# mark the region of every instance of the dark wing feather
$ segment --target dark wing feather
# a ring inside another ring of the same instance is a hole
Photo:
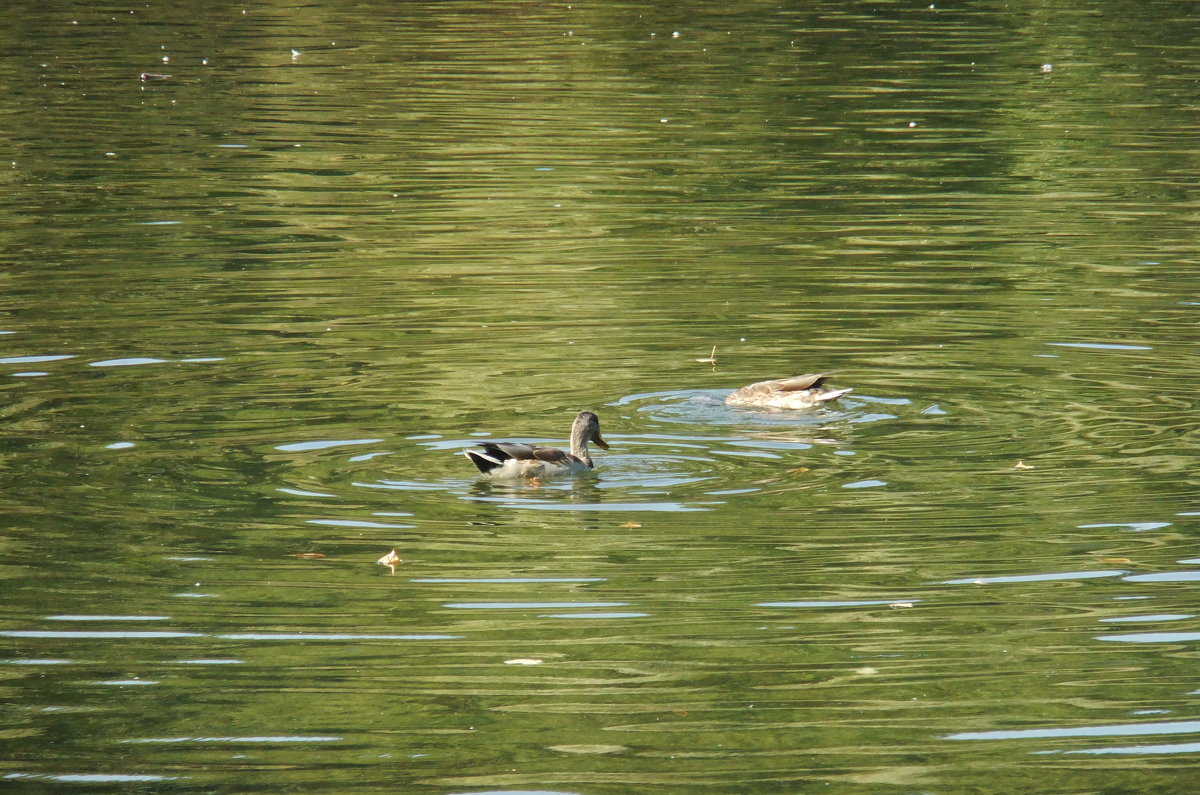
[[[520,461],[540,461],[553,464],[568,464],[573,457],[559,449],[512,442],[485,442],[481,444],[482,452],[467,450],[466,454],[475,464],[479,470],[485,474],[503,465],[507,460],[514,459]]]
[[[488,451],[481,452],[474,450],[465,450],[464,453],[468,457],[481,473],[486,474],[501,466],[503,461],[495,457]]]
[[[491,455],[502,461],[511,458],[521,460],[531,460],[537,457],[536,452],[539,448],[523,443],[499,442],[485,442],[481,446]]]
[[[797,376],[772,382],[768,382],[777,390],[787,392],[804,390],[818,388],[822,386],[830,374],[828,373],[820,373]]]
[[[545,447],[533,447],[533,455],[538,459],[550,463],[567,463],[570,458],[569,454],[557,448]]]

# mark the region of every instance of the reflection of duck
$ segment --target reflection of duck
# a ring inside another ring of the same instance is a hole
[[[588,472],[594,465],[588,451],[588,442],[594,442],[603,449],[610,447],[601,437],[598,417],[593,412],[583,411],[578,414],[571,427],[570,453],[556,448],[509,442],[482,442],[483,451],[465,450],[464,454],[476,465],[480,472],[489,477],[502,479],[519,478],[540,478],[559,474]]]
[[[760,407],[790,409],[806,409],[837,399],[853,390],[850,389],[827,389],[822,386],[830,374],[825,373],[803,375],[782,379],[758,382],[737,390],[726,397],[725,404],[733,406]]]

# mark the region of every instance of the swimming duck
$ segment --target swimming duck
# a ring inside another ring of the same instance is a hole
[[[825,380],[830,376],[829,372],[796,376],[788,378],[758,382],[739,389],[727,396],[724,402],[728,405],[735,406],[792,409],[808,409],[839,398],[853,390],[849,389],[827,389],[823,387]]]
[[[610,447],[601,436],[598,416],[589,411],[583,411],[578,414],[572,425],[570,440],[570,453],[556,448],[509,442],[485,442],[481,445],[484,450],[465,450],[464,454],[474,463],[481,473],[491,478],[504,479],[526,478],[535,479],[561,474],[589,472],[594,466],[588,450],[588,442],[594,442],[605,451]]]

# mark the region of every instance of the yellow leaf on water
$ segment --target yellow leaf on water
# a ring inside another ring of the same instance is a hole
[[[617,753],[628,750],[626,746],[596,744],[586,745],[580,744],[560,745],[549,746],[550,749],[558,752],[576,754],[604,754]]]
[[[1022,471],[1027,470],[1032,470],[1037,468],[1035,466],[1026,464],[1019,459],[1013,467],[1014,470]]]
[[[698,358],[694,360],[700,363],[707,363],[715,365],[716,361],[715,357],[716,345],[714,345],[711,352],[710,357],[706,358]]]
[[[389,553],[377,560],[377,564],[388,567],[393,575],[394,577],[396,565],[402,562],[398,556],[394,547]]]
[[[620,526],[624,528],[631,529],[641,528],[642,526],[641,524],[633,522],[629,522]]]

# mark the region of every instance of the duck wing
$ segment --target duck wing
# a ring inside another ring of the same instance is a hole
[[[501,462],[508,459],[515,459],[525,461],[540,461],[548,463],[567,463],[571,457],[567,452],[557,448],[509,442],[486,442],[481,445],[486,454]]]
[[[533,452],[535,457],[540,460],[552,464],[567,464],[572,460],[573,456],[561,449],[549,447],[534,447]]]
[[[481,445],[483,451],[465,450],[465,454],[475,465],[481,473],[488,474],[503,467],[510,460],[516,461],[536,471],[543,463],[555,467],[570,467],[573,456],[557,448],[536,446],[522,443],[498,442],[486,442]]]
[[[485,442],[481,445],[486,453],[500,461],[506,460],[511,458],[521,460],[532,460],[536,458],[535,452],[537,448],[535,446],[523,443],[505,442]]]
[[[774,390],[787,392],[814,389],[822,386],[831,373],[819,373],[800,375],[773,381],[763,382],[764,385],[769,385]]]

